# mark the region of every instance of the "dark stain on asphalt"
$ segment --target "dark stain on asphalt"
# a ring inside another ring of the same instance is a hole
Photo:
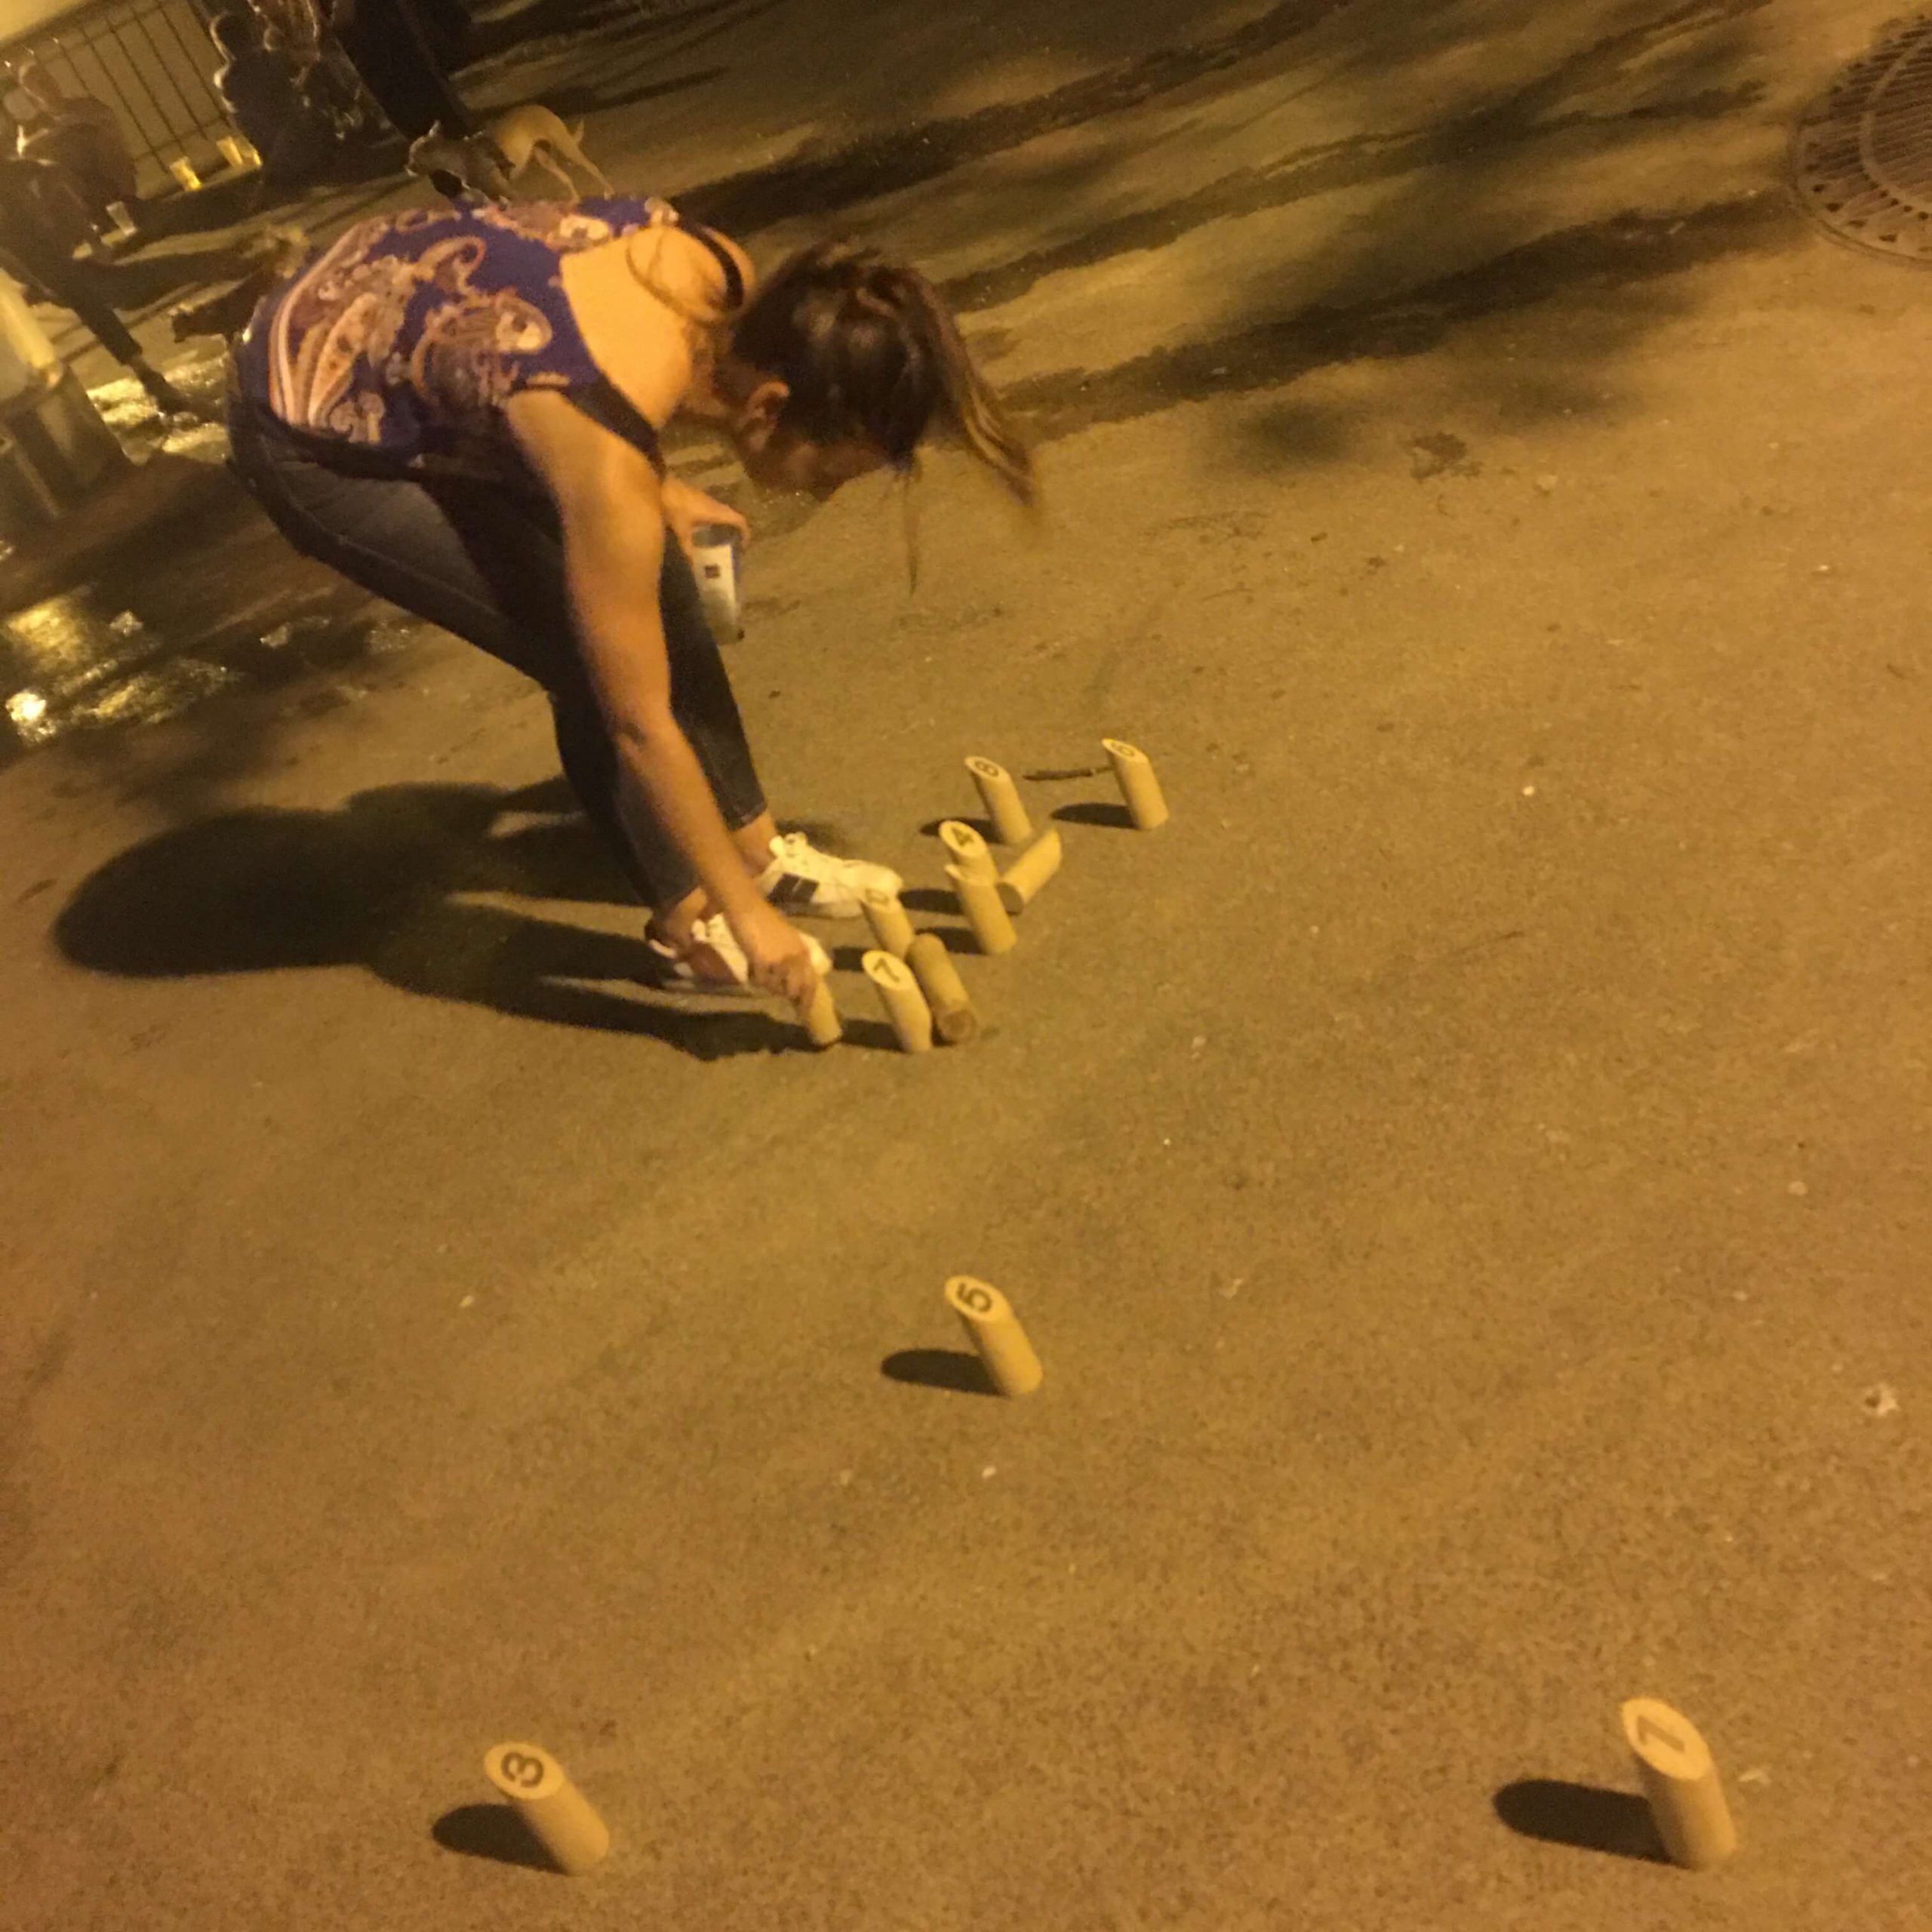
[[[1343,307],[1315,306],[1208,341],[1163,346],[1104,371],[1059,370],[1010,386],[1004,398],[1038,439],[1050,441],[1100,425],[1132,420],[1183,403],[1281,386],[1323,367],[1364,358],[1392,359],[1420,355],[1438,346],[1455,326],[1546,301],[1574,288],[1604,293],[1684,273],[1706,262],[1774,248],[1796,236],[1798,216],[1777,196],[1754,192],[1690,212],[1617,216],[1555,232],[1405,294]]]
[[[927,122],[824,153],[807,153],[771,168],[749,171],[691,189],[678,196],[679,205],[695,219],[731,232],[752,232],[808,209],[820,216],[932,180],[967,163],[1016,147],[1038,137],[1133,107],[1270,52],[1345,10],[1349,0],[1281,0],[1259,17],[1213,40],[1153,51],[1137,60],[1067,83],[1032,100],[996,103],[968,115]]]
[[[1468,445],[1460,438],[1448,432],[1435,432],[1414,438],[1410,445],[1412,475],[1417,481],[1425,481],[1444,475],[1472,478],[1481,474],[1481,463],[1470,455]]]
[[[1625,78],[1630,66],[1675,37],[1730,21],[1764,5],[1765,0],[1733,0],[1679,8],[1583,48],[1505,97],[1441,124],[1394,133],[1354,134],[1292,154],[1268,168],[1240,170],[1191,194],[1157,208],[1134,211],[1004,263],[950,279],[943,290],[957,310],[970,312],[1017,300],[1048,274],[1091,266],[1123,254],[1168,246],[1207,222],[1253,214],[1435,168],[1485,167],[1530,145],[1579,136],[1614,140],[1661,122],[1715,122],[1757,103],[1764,91],[1758,83],[1697,87],[1673,95],[1668,81],[1651,82],[1662,94],[1609,112],[1561,106],[1582,92]],[[1675,82],[1706,80],[1738,51],[1723,39],[1689,49]]]

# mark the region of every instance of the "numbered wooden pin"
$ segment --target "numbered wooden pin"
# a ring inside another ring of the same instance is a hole
[[[1674,1863],[1691,1870],[1709,1869],[1723,1863],[1737,1849],[1737,1833],[1711,1753],[1698,1730],[1683,1715],[1658,1700],[1641,1697],[1624,1703],[1620,1712],[1626,1740],[1633,1753],[1660,1837]]]
[[[945,820],[939,826],[939,836],[951,857],[952,863],[971,875],[996,883],[998,868],[983,838],[973,827],[961,821]]]
[[[1153,830],[1166,823],[1170,815],[1162,790],[1147,756],[1137,747],[1120,740],[1103,739],[1102,743],[1112,768],[1130,816],[1137,829]]]
[[[991,759],[977,756],[968,758],[964,762],[993,826],[995,842],[1015,846],[1025,844],[1032,835],[1032,822],[1013,778],[1005,768]]]
[[[940,1039],[949,1044],[964,1044],[976,1035],[980,1024],[966,989],[942,940],[931,933],[915,937],[904,956],[918,981],[931,1012],[934,1031]]]
[[[904,958],[914,940],[914,930],[897,894],[875,888],[867,888],[862,894],[862,906],[878,949]]]
[[[958,1275],[946,1281],[945,1298],[961,1318],[996,1389],[1003,1396],[1016,1398],[1034,1392],[1044,1380],[1042,1366],[1006,1298],[995,1288],[974,1278]]]
[[[992,956],[1011,950],[1017,942],[1017,934],[1001,899],[996,881],[968,874],[958,866],[949,865],[945,869],[964,916],[968,919],[981,952]]]
[[[1057,873],[1062,860],[1062,842],[1059,830],[1051,828],[1001,875],[998,883],[999,896],[1004,908],[1010,914],[1023,911],[1043,885]]]
[[[486,1754],[484,1770],[492,1785],[509,1800],[561,1872],[580,1876],[599,1863],[610,1850],[611,1836],[605,1823],[571,1782],[555,1759],[537,1745],[525,1743],[500,1744]]]
[[[814,1046],[823,1050],[839,1043],[842,1038],[842,1024],[827,980],[820,978],[804,1022],[808,1035]]]
[[[915,978],[906,964],[889,952],[875,949],[866,952],[862,961],[863,970],[875,986],[901,1048],[909,1054],[930,1051],[933,1039],[933,1017]]]

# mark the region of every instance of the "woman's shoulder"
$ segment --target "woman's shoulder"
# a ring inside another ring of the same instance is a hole
[[[571,254],[619,238],[649,223],[651,204],[641,199],[615,196],[589,198],[574,202],[543,202],[481,204],[463,211],[480,229],[509,234],[543,244],[558,254]]]

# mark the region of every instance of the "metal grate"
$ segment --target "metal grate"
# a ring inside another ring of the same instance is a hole
[[[1801,205],[1834,238],[1888,258],[1932,266],[1932,19],[1921,16],[1894,29],[1870,52],[1847,69],[1801,119],[1792,150],[1794,183]]]
[[[220,61],[205,32],[208,8],[189,0],[97,0],[0,47],[0,57],[11,62],[32,54],[67,91],[88,93],[112,106],[137,164],[139,192],[146,195],[172,187],[167,164],[180,156],[205,174],[224,165],[214,144],[220,137],[235,132],[212,85],[211,75]],[[9,152],[13,134],[4,128]]]

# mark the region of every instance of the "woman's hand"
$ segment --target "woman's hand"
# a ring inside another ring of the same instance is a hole
[[[708,524],[725,525],[738,532],[742,540],[749,542],[749,525],[743,514],[675,477],[666,477],[660,485],[664,521],[688,555],[692,549],[692,532],[699,526]]]
[[[787,998],[803,1018],[812,1004],[819,984],[818,971],[805,936],[761,898],[727,915],[731,925],[744,951],[752,983]]]

